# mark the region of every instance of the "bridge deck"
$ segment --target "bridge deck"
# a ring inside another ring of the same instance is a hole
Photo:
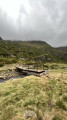
[[[16,67],[16,70],[21,73],[25,74],[29,74],[38,75],[45,74],[45,71],[47,70],[34,70],[28,69],[24,69],[20,67]]]

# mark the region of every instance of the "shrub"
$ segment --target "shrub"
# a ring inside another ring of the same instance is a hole
[[[16,58],[3,58],[1,59],[0,60],[0,65],[3,66],[5,64],[10,64],[15,63],[19,60]]]
[[[44,65],[45,68],[49,68],[49,66],[48,65]]]
[[[54,64],[50,65],[50,68],[53,69],[58,69],[59,67],[59,65],[57,64]]]
[[[4,63],[0,63],[0,67],[4,66]]]

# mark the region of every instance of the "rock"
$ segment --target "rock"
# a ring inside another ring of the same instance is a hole
[[[25,117],[26,119],[30,118],[34,119],[35,118],[36,120],[37,116],[35,112],[36,111],[30,110],[26,110],[25,113]]]
[[[3,79],[2,75],[1,77],[0,75],[0,79]]]
[[[12,71],[14,70],[10,68],[7,70]]]

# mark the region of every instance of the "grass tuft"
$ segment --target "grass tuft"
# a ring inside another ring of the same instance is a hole
[[[67,102],[67,95],[63,95],[63,101],[66,102]]]
[[[58,100],[56,103],[57,106],[62,109],[66,111],[67,111],[67,109],[64,103],[62,102],[64,101]]]
[[[59,115],[55,115],[52,120],[63,120],[61,116]]]

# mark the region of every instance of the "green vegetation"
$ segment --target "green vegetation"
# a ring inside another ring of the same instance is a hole
[[[18,62],[18,59],[16,58],[7,58],[9,59],[5,58],[0,58],[0,66],[3,66],[5,64],[10,64]]]
[[[64,95],[63,98],[64,101],[67,102],[67,95]]]
[[[63,52],[67,52],[67,46],[63,47],[59,47],[56,49],[63,51]]]
[[[60,108],[64,110],[67,110],[66,106],[64,105],[63,101],[59,100],[56,102],[56,105]]]
[[[66,63],[67,61],[67,53],[65,52],[61,52],[63,51],[57,50],[58,49],[52,47],[45,42],[43,41],[25,41],[27,42],[21,41],[15,41],[3,40],[1,37],[0,39],[0,63],[3,64],[12,63],[20,61],[23,62],[27,62],[25,63],[29,62],[30,65],[30,61],[32,61],[37,64],[37,62],[44,66],[44,63],[49,62],[57,62]],[[3,61],[1,61],[2,58]]]
[[[0,120],[26,120],[25,115],[25,111],[27,110],[31,110],[35,111],[36,115],[37,115],[37,119],[33,118],[34,117],[30,118],[29,116],[28,120],[60,120],[66,120],[67,116],[66,117],[67,108],[66,104],[67,96],[66,97],[67,89],[67,70],[58,69],[54,70],[54,69],[51,71],[49,71],[49,77],[47,77],[44,75],[40,77],[32,76],[28,76],[24,78],[19,78],[15,80],[11,80],[6,82],[2,84],[0,84]],[[61,89],[62,87],[62,93],[60,96]]]
[[[63,120],[61,116],[59,115],[55,115],[52,120]]]
[[[34,68],[32,69],[50,69],[52,70],[48,71],[48,75],[44,75],[40,77],[36,77],[31,75],[24,78],[19,78],[15,80],[10,80],[4,83],[0,84],[0,120],[27,120],[25,119],[32,120],[66,120],[67,104],[66,106],[67,100],[67,94],[66,96],[67,90],[67,70],[65,70],[63,69],[67,67],[67,52],[62,52],[62,51],[52,47],[43,41],[25,41],[27,42],[21,41],[13,41],[3,40],[0,36],[0,71],[1,75],[7,74],[7,70],[8,72],[10,69],[10,67],[13,71],[15,69],[16,63],[21,63],[28,66],[29,69],[30,65]],[[30,112],[36,116],[34,117],[26,116],[24,115],[29,114],[29,112]]]
[[[0,62],[0,67],[3,67],[4,64]]]

